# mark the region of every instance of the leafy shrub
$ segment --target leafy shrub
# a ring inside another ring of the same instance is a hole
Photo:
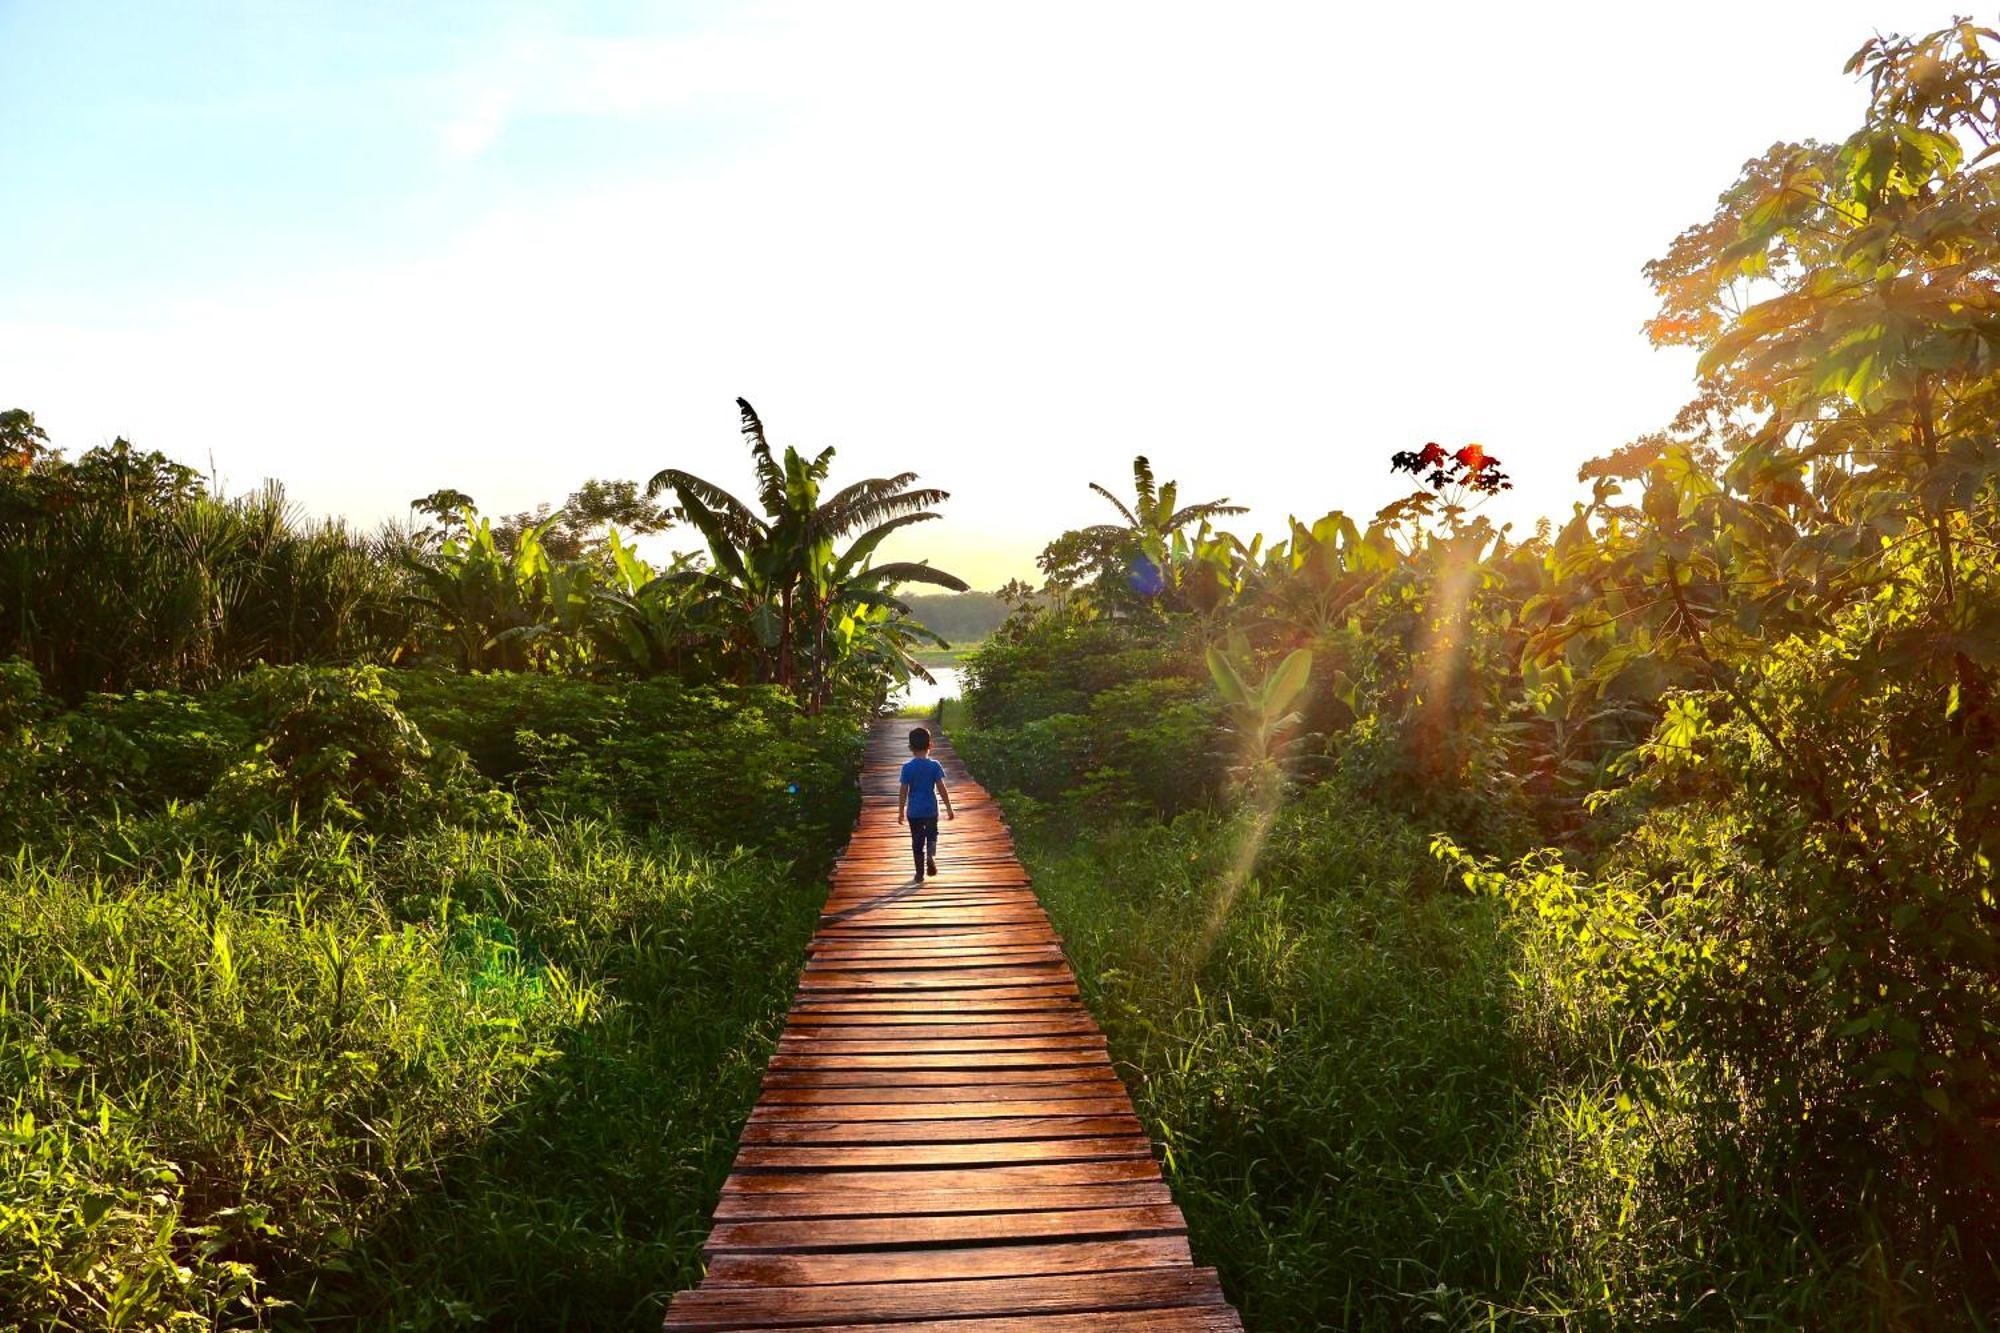
[[[1976,1305],[2000,1301],[2000,1241],[1988,1223],[2000,1204],[2000,1175],[1983,1110],[2000,1102],[2000,1032],[1992,1020],[2000,995],[1991,960],[2000,955],[2000,887],[1962,802],[1978,799],[1976,782],[1953,778],[1949,716],[1911,682],[1884,676],[1859,700],[1831,690],[1855,650],[1831,636],[1788,643],[1759,663],[1748,699],[1757,719],[1719,695],[1678,695],[1638,760],[1645,773],[1631,799],[1650,805],[1600,868],[1574,869],[1549,852],[1500,870],[1445,849],[1471,885],[1506,899],[1528,946],[1543,953],[1551,1025],[1597,1045],[1653,1054],[1626,1089],[1648,1114],[1689,1117],[1708,1157],[1734,1163],[1746,1190],[1794,1206],[1821,1246],[1899,1275],[1884,1297],[1923,1310],[1952,1295]],[[1870,1179],[1884,1160],[1898,1163],[1896,1174],[1857,1198],[1851,1182]],[[1700,1083],[1656,1072],[1684,1068],[1726,1070],[1726,1079]],[[1857,704],[1874,725],[1857,730],[1847,709]],[[1845,817],[1828,822],[1816,791]]]
[[[1094,735],[1088,718],[1079,714],[1060,713],[1030,720],[1011,728],[983,728],[955,733],[954,742],[984,784],[995,790],[1018,791],[1045,800],[1060,796],[1074,788],[1091,766]]]
[[[965,697],[975,727],[1007,728],[1053,714],[1085,712],[1096,694],[1137,680],[1203,679],[1197,643],[1188,641],[1180,625],[1133,622],[1086,622],[1051,614],[1027,623],[1016,637],[992,640],[964,660]]]
[[[1202,683],[1177,677],[1162,679],[1138,679],[1100,691],[1090,701],[1093,752],[1103,767],[1116,773],[1128,799],[1138,802],[1148,814],[1172,815],[1209,799],[1220,786],[1221,767],[1219,709],[1211,692]]]
[[[398,680],[407,708],[426,732],[465,747],[483,774],[510,785],[528,809],[614,817],[636,832],[685,835],[709,847],[760,846],[801,856],[850,827],[858,805],[852,775],[859,760],[861,732],[859,717],[839,709],[813,717],[778,687],[684,686],[667,678],[618,684],[509,674],[462,676],[412,674]]]
[[[252,754],[227,770],[202,801],[202,816],[223,826],[240,828],[295,816],[311,823],[327,821],[384,829],[440,818],[454,822],[482,822],[509,819],[512,809],[507,797],[473,772],[463,753],[451,748],[438,751],[396,706],[396,697],[379,668],[365,666],[331,670],[294,666],[260,669],[246,678],[242,690],[264,733]]]
[[[41,825],[54,814],[47,787],[41,780],[41,753],[44,743],[38,725],[47,710],[38,675],[30,663],[18,658],[0,659],[0,837],[20,838]]]
[[[171,801],[199,801],[234,763],[255,747],[259,723],[232,691],[196,695],[157,690],[118,695],[94,694],[63,718],[62,762],[51,775],[69,799],[99,810],[110,804],[137,811],[157,809]]]
[[[1052,618],[1029,625],[1018,638],[990,643],[969,659],[967,701],[972,725],[953,730],[954,742],[989,787],[1056,804],[1063,812],[1101,819],[1126,819],[1178,813],[1212,797],[1220,779],[1218,707],[1203,678],[1188,675],[1179,648],[1161,646],[1159,624],[1080,625]]]

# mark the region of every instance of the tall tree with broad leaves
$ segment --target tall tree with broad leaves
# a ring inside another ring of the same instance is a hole
[[[1178,482],[1157,483],[1149,460],[1142,454],[1133,461],[1133,502],[1129,504],[1095,481],[1088,486],[1116,509],[1121,522],[1094,525],[1062,534],[1044,549],[1037,563],[1052,582],[1068,587],[1090,578],[1112,593],[1136,592],[1142,600],[1150,600],[1173,588],[1176,557],[1190,554],[1185,530],[1246,511],[1225,499],[1179,505]]]
[[[1727,793],[1735,851],[1760,870],[1740,877],[1713,956],[1752,960],[1718,972],[1675,1029],[1738,1072],[1777,1117],[1815,1129],[1823,1154],[1897,1161],[1959,1235],[1987,1237],[2000,1194],[1999,910],[1994,870],[2000,839],[2000,296],[2000,33],[1963,21],[1924,36],[1872,38],[1848,64],[1870,87],[1865,122],[1840,145],[1780,144],[1746,166],[1709,220],[1686,231],[1647,272],[1662,300],[1653,340],[1699,349],[1702,396],[1670,433],[1596,475],[1593,497],[1550,543],[1542,591],[1522,608],[1529,668],[1570,670],[1607,689],[1641,664],[1683,686],[1642,758],[1650,780]],[[1612,504],[1623,480],[1643,483],[1638,506]],[[1989,1246],[1972,1267],[2000,1274]]]
[[[715,483],[676,468],[662,469],[648,484],[649,497],[673,492],[676,516],[701,532],[712,560],[710,569],[677,571],[664,576],[691,585],[713,602],[732,608],[760,678],[780,684],[813,708],[825,704],[833,687],[831,629],[848,607],[877,606],[908,614],[892,592],[899,583],[925,583],[963,592],[967,583],[924,562],[871,563],[880,544],[895,530],[939,517],[930,507],[949,498],[941,489],[915,487],[915,472],[860,481],[820,498],[836,452],[830,446],[809,459],[790,446],[780,459],[773,453],[759,415],[747,400],[738,398],[742,434],[749,447],[757,484],[756,509]],[[808,660],[803,674],[797,665],[802,643]]]

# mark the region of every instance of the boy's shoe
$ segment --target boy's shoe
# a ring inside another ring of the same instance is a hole
[[[930,876],[935,877],[938,873],[937,865],[934,859],[928,861],[927,872]]]

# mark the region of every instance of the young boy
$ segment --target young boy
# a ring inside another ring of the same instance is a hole
[[[907,820],[910,830],[916,882],[922,882],[926,874],[937,876],[936,854],[938,841],[938,797],[942,795],[947,818],[956,819],[941,765],[927,755],[932,740],[927,729],[918,727],[909,734],[909,745],[914,757],[902,767],[898,812],[899,825]]]

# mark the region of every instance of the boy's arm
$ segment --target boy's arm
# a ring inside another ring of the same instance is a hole
[[[905,812],[910,792],[910,784],[906,781],[900,785],[899,792],[897,822],[901,824],[905,822]]]
[[[936,790],[943,800],[947,818],[955,821],[955,812],[953,808],[949,791],[941,774],[936,781]]]

